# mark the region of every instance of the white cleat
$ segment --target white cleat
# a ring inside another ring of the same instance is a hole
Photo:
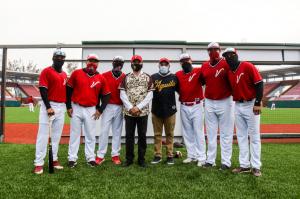
[[[188,164],[193,162],[197,162],[197,160],[192,158],[188,158],[184,160],[183,159],[183,163]]]

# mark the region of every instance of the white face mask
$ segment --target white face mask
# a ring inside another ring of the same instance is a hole
[[[169,73],[169,67],[167,66],[160,66],[159,69],[159,73],[163,74],[161,75],[167,75],[165,74]]]

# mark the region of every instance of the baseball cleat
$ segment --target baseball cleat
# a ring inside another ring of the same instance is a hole
[[[122,164],[121,163],[121,161],[119,157],[120,156],[116,156],[112,157],[112,160],[113,164],[118,165]]]
[[[207,162],[202,166],[205,168],[211,168],[215,166],[215,164],[212,164]]]
[[[197,162],[197,160],[193,158],[185,158],[187,159],[183,160],[183,163],[188,164],[188,163]]]
[[[253,168],[252,170],[252,174],[257,177],[260,177],[262,174],[260,170],[260,169]]]
[[[77,164],[77,162],[75,161],[69,161],[68,163],[68,167],[71,168],[75,168]]]
[[[101,165],[105,160],[105,158],[101,158],[97,156],[95,160],[95,161],[97,165]]]
[[[221,166],[219,170],[223,171],[231,169],[230,168],[230,167],[224,164],[221,164]]]
[[[91,161],[87,162],[87,166],[88,165],[91,167],[96,167],[97,165],[95,161]]]
[[[53,165],[55,169],[60,170],[64,168],[62,165],[60,165],[59,161],[53,161]]]
[[[252,171],[250,170],[252,169],[248,168],[239,167],[232,170],[232,172],[236,174],[241,173],[248,173]]]
[[[43,173],[43,166],[35,166],[33,173],[38,174],[39,175]]]
[[[155,156],[153,160],[152,159],[151,164],[156,164],[162,161],[162,158],[158,156]]]

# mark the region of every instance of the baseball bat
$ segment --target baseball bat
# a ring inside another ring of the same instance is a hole
[[[54,173],[53,157],[52,146],[52,142],[51,138],[52,132],[52,124],[53,120],[50,116],[49,121],[49,143],[48,147],[49,146],[48,150],[49,156],[48,154],[49,162],[48,160],[49,172],[50,174]]]

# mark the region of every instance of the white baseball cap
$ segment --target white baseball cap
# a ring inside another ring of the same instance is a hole
[[[180,61],[184,59],[191,59],[191,56],[189,55],[190,54],[184,53],[180,55],[179,59]]]
[[[225,54],[231,52],[237,54],[237,52],[235,48],[231,47],[227,48],[226,48],[224,52],[223,51],[222,55],[224,58]]]
[[[119,61],[124,62],[124,58],[121,56],[115,56],[113,59],[113,61]]]
[[[211,42],[208,46],[207,49],[211,49],[215,48],[216,49],[220,49],[220,47],[219,43],[215,42]]]

